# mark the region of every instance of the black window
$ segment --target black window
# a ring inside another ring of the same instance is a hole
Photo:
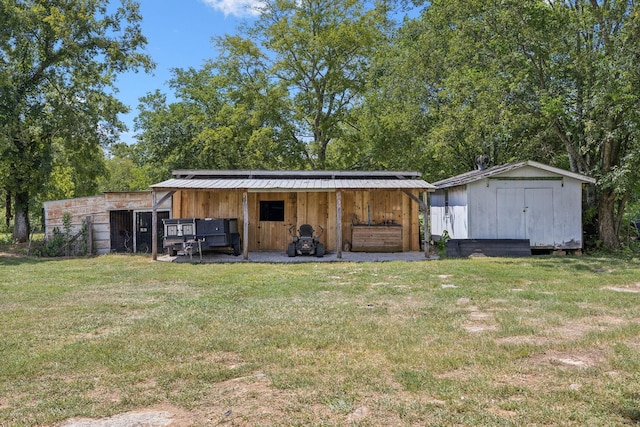
[[[284,222],[284,201],[260,201],[260,221],[277,221]]]

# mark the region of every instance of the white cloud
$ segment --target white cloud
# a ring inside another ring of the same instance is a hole
[[[254,16],[259,14],[259,9],[264,6],[264,2],[260,0],[203,0],[204,3],[223,13],[225,16],[232,15],[240,17],[245,16]]]

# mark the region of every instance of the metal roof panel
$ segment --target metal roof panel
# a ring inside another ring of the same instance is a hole
[[[263,190],[302,191],[306,190],[327,191],[334,191],[340,189],[415,189],[432,190],[436,187],[423,180],[417,179],[276,179],[256,179],[234,178],[200,179],[173,178],[150,186],[156,190],[164,189],[185,190],[237,190],[256,191]]]

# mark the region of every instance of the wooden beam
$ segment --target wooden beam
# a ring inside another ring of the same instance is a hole
[[[343,247],[342,240],[342,191],[338,190],[336,193],[336,230],[337,238],[336,242],[337,248],[337,258],[340,259],[342,258],[342,245]]]
[[[424,225],[424,242],[425,258],[429,258],[430,252],[429,254],[430,231],[430,215],[428,201],[428,192],[422,192],[423,205],[421,207],[424,205],[423,213]]]
[[[152,202],[152,207],[155,208],[160,205],[164,203],[165,201],[171,197],[172,197],[175,192],[175,190],[166,193],[160,200],[156,202]],[[153,200],[155,200],[156,194],[154,189],[152,192],[153,197],[152,195]]]
[[[406,189],[401,190],[412,200],[419,204],[420,208],[423,210],[427,210],[427,204],[408,190]]]
[[[243,249],[243,257],[246,261],[248,258],[248,251],[249,245],[248,247],[249,233],[249,213],[248,198],[248,194],[245,190],[243,193],[243,235],[242,239]]]
[[[158,202],[157,199],[157,195],[156,191],[152,189],[152,258],[154,261],[157,260],[158,253],[157,249],[158,243],[158,234],[157,230],[158,226],[157,219],[157,208],[167,200],[172,197],[175,192],[175,190],[167,192]]]
[[[152,260],[157,261],[157,247],[158,243],[157,228],[157,208],[158,204],[156,202],[156,191],[152,189]]]

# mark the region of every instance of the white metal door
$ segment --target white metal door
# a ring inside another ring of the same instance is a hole
[[[497,188],[497,197],[496,238],[503,239],[522,239],[527,238],[526,234],[524,208],[524,193],[522,188]]]
[[[553,198],[553,189],[549,188],[528,188],[524,190],[524,204],[526,227],[526,238],[530,239],[530,246],[535,247],[552,246],[554,242],[553,239],[554,221]]]

